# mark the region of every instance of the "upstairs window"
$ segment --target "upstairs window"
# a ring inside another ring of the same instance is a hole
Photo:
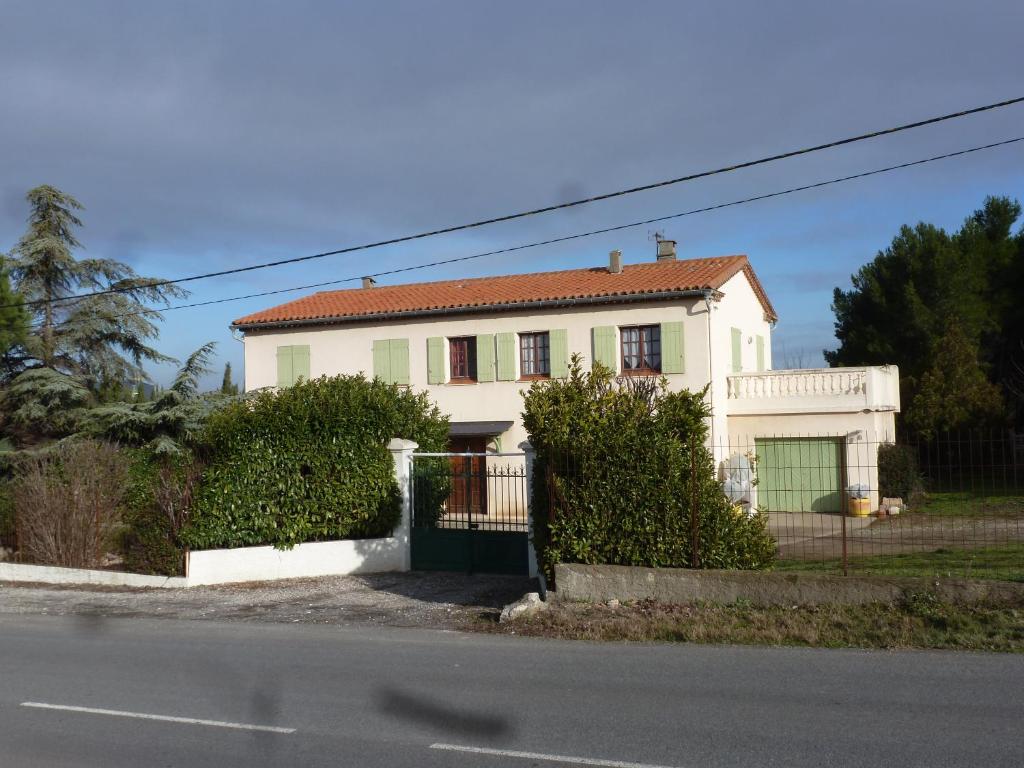
[[[550,377],[550,338],[548,332],[520,333],[520,368],[522,378],[545,378]]]
[[[661,373],[661,330],[659,325],[647,325],[621,328],[621,345],[622,369],[624,374],[637,373]]]
[[[450,338],[450,381],[455,382],[475,382],[477,378],[476,349],[476,337],[470,337]]]

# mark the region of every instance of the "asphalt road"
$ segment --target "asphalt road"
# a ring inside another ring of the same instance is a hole
[[[636,764],[679,767],[748,766],[1021,766],[1024,762],[1024,657],[926,652],[874,652],[653,645],[588,644],[404,629],[87,617],[0,615],[0,766],[216,766],[503,767]],[[52,707],[81,707],[122,713],[76,711]],[[141,715],[190,720],[139,719]]]

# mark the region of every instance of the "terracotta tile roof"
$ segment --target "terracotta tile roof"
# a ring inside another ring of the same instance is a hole
[[[699,290],[717,290],[732,276],[742,271],[746,274],[762,304],[767,318],[775,321],[776,314],[745,255],[653,262],[625,265],[621,274],[610,273],[606,267],[569,270],[320,292],[239,318],[232,325],[242,328],[286,324],[321,323],[333,320],[370,319],[378,315],[455,312],[490,307],[508,308],[516,305],[578,299],[639,297],[644,294]]]

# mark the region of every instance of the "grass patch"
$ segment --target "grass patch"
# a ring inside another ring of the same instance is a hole
[[[850,572],[863,575],[963,578],[977,578],[1024,582],[1024,542],[995,548],[959,549],[941,549],[931,552],[925,552],[849,558]],[[822,560],[779,560],[773,568],[778,571],[795,572],[842,572],[841,559]]]
[[[926,495],[924,503],[913,509],[910,513],[947,517],[1017,517],[1024,516],[1024,496],[1016,495],[993,495],[969,492],[930,492]]]
[[[762,608],[743,603],[728,605],[707,604],[674,606],[647,602],[611,608],[605,605],[555,604],[545,612],[503,624],[482,620],[473,628],[491,632],[565,639],[606,641],[720,643],[754,645],[891,649],[905,648],[1013,652],[1024,652],[1024,606],[957,606],[940,603],[931,594],[917,594],[898,605],[874,604],[859,606],[780,607]]]

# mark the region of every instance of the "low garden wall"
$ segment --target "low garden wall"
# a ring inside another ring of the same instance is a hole
[[[558,601],[605,602],[615,599],[621,602],[651,600],[665,604],[689,604],[699,602],[727,604],[742,600],[758,606],[856,605],[875,602],[896,603],[913,593],[932,593],[942,601],[953,603],[998,602],[1016,602],[1024,598],[1024,584],[985,580],[916,578],[910,577],[850,576],[823,574],[680,569],[603,565],[558,564],[555,568]]]
[[[84,569],[0,562],[0,582],[11,582],[49,584],[67,584],[151,588],[178,588],[188,586],[186,579],[179,577],[157,576],[102,570]]]
[[[408,570],[405,565],[407,548],[403,540],[397,537],[375,539],[331,541],[300,544],[289,550],[281,550],[266,546],[190,552],[188,560],[187,587],[241,582]]]

